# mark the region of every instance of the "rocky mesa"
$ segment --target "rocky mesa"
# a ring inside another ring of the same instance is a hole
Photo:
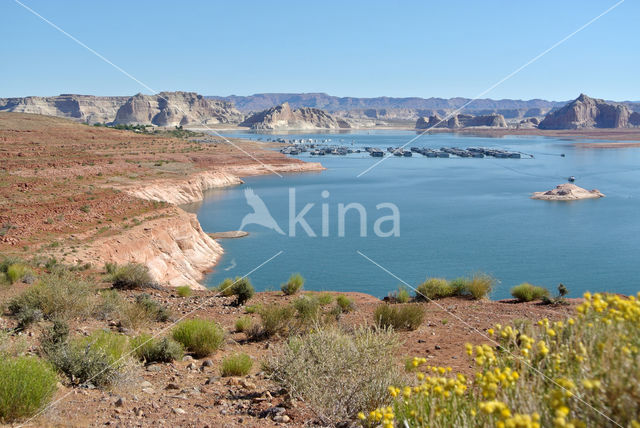
[[[33,96],[20,98],[8,98],[0,99],[0,111],[35,114],[62,117],[92,124],[97,122],[104,123],[113,121],[119,108],[126,102],[129,97],[125,96],[107,96],[101,97],[89,95],[63,94],[58,96],[44,97]]]
[[[567,104],[561,108],[548,114],[537,127],[540,129],[547,129],[551,130],[566,129],[603,128],[624,128],[640,126],[640,113],[631,111],[626,105],[619,103],[607,102],[601,99],[592,98],[584,94],[580,94],[578,98]]]
[[[445,128],[452,129],[456,129],[472,127],[485,127],[506,128],[507,124],[504,117],[500,114],[480,115],[476,116],[465,114],[457,114],[449,118],[441,118],[436,114],[428,117],[420,117],[416,122],[415,129]]]
[[[351,128],[350,124],[342,118],[334,116],[320,109],[305,107],[293,110],[289,104],[286,102],[278,106],[273,107],[250,116],[238,125],[245,126],[258,130],[271,130],[294,129],[298,130],[317,129],[336,129]]]
[[[243,119],[243,114],[236,110],[232,104],[225,101],[211,100],[192,92],[163,92],[153,95],[137,94],[130,98],[118,109],[114,120],[114,124],[150,124],[158,126],[178,126],[225,123],[237,123]]]

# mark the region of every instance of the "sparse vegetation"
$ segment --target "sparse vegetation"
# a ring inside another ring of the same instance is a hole
[[[51,400],[56,389],[57,379],[56,373],[49,364],[35,357],[0,358],[0,422],[9,423],[33,415]]]
[[[224,333],[221,327],[216,322],[200,319],[192,319],[180,322],[173,330],[173,339],[182,344],[188,352],[191,352],[195,357],[200,358],[208,356],[221,347],[224,339]]]
[[[131,340],[131,348],[135,356],[141,361],[146,363],[165,362],[169,362],[180,359],[183,355],[184,351],[182,345],[171,338],[156,338],[147,334],[143,334],[136,337]]]
[[[265,362],[264,367],[271,378],[286,389],[292,397],[303,400],[314,412],[323,424],[335,425],[355,417],[358,412],[390,402],[387,389],[401,380],[400,372],[394,362],[393,357],[398,345],[397,337],[389,330],[360,328],[348,333],[334,327],[326,327],[306,335],[293,337],[279,349],[276,355]]]
[[[474,346],[467,344],[466,351],[477,372],[471,378],[455,373],[449,367],[429,367],[425,358],[414,358],[412,364],[416,371],[417,383],[403,383],[389,389],[390,407],[369,408],[359,415],[363,426],[423,426],[423,421],[436,428],[489,426],[512,427],[547,427],[636,426],[638,418],[638,398],[640,367],[637,363],[640,344],[640,300],[622,296],[584,293],[585,300],[577,309],[577,317],[553,322],[545,318],[536,323],[516,322],[512,325],[496,325],[490,331],[496,339],[493,343]]]
[[[405,286],[402,285],[398,287],[398,290],[391,294],[390,297],[398,303],[407,303],[412,299],[408,290]]]
[[[6,277],[11,284],[15,283],[21,280],[30,270],[24,265],[19,263],[15,263],[8,266],[6,272]]]
[[[286,283],[282,284],[281,288],[282,292],[286,295],[292,295],[297,293],[303,288],[305,280],[299,273],[293,273],[290,277]]]
[[[183,298],[191,296],[192,292],[192,290],[190,286],[186,285],[182,286],[180,286],[176,288],[176,291],[179,297],[183,297]]]
[[[250,356],[244,353],[240,353],[238,354],[234,354],[226,357],[222,360],[221,369],[221,376],[225,377],[228,376],[244,376],[248,374],[253,366],[253,362]]]
[[[374,319],[377,325],[384,327],[391,327],[396,330],[415,330],[422,324],[425,313],[424,308],[419,304],[407,304],[397,305],[381,304],[374,310]]]
[[[152,285],[153,281],[149,273],[149,269],[144,265],[136,263],[129,263],[122,266],[118,266],[115,271],[111,276],[111,281],[114,288],[123,290],[128,289],[143,288]]]
[[[487,274],[479,273],[473,275],[468,281],[466,285],[466,292],[470,294],[473,299],[481,299],[486,297],[490,294],[493,289],[495,285],[496,281],[493,277]]]
[[[105,387],[113,385],[124,379],[130,367],[131,359],[126,356],[128,349],[128,340],[126,336],[103,330],[99,330],[87,337],[80,337],[62,342],[54,343],[55,346],[48,346],[44,348],[45,356],[58,370],[67,375],[70,381],[75,384],[81,384],[90,383],[101,387]]]
[[[528,302],[536,300],[540,300],[544,297],[549,297],[549,291],[545,288],[539,286],[535,286],[529,283],[523,283],[513,287],[510,292],[512,296],[522,302]]]
[[[232,290],[232,294],[236,296],[236,301],[233,303],[237,306],[244,305],[255,293],[254,288],[248,278],[236,278],[231,288]]]
[[[429,278],[417,287],[416,300],[423,300],[428,299],[430,300],[454,296],[459,292],[444,278]]]
[[[8,308],[11,313],[19,318],[23,317],[28,318],[37,310],[47,319],[59,318],[84,317],[89,315],[93,310],[95,302],[94,286],[67,273],[62,272],[55,274],[47,274],[42,276],[37,283],[30,287],[21,294],[9,302]]]
[[[353,300],[352,300],[347,297],[343,295],[339,295],[336,299],[336,305],[340,308],[341,312],[347,313],[353,310],[355,306]]]
[[[284,337],[288,335],[292,328],[292,324],[296,311],[292,306],[286,305],[271,304],[260,308],[258,312],[261,319],[260,325],[254,324],[248,333],[249,337],[253,340],[258,340],[264,337],[271,337],[277,334]]]
[[[246,332],[250,330],[253,324],[251,317],[246,316],[242,316],[235,321],[235,331],[238,332]]]

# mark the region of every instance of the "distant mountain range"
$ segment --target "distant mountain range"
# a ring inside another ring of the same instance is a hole
[[[541,100],[484,99],[472,100],[465,98],[408,98],[378,97],[374,98],[336,97],[321,93],[276,93],[245,96],[204,96],[191,92],[162,92],[156,95],[112,96],[101,96],[66,94],[49,97],[0,98],[0,111],[31,113],[65,117],[90,124],[99,122],[115,124],[150,124],[160,126],[197,126],[203,124],[230,124],[250,127],[255,129],[356,128],[394,125],[406,127],[413,123],[417,128],[444,127],[455,128],[476,126],[495,127],[539,127],[543,129],[573,129],[591,127],[640,127],[640,102],[614,102],[590,98],[584,95],[573,101],[563,102]],[[439,119],[447,117],[446,124]]]

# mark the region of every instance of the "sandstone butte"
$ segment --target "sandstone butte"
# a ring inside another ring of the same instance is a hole
[[[531,198],[534,199],[558,201],[568,201],[584,199],[592,199],[604,197],[606,196],[597,189],[588,190],[571,183],[564,183],[559,185],[554,189],[543,192],[534,192]]]
[[[303,162],[263,148],[259,144],[237,140],[231,144],[220,138],[201,135],[179,138],[167,131],[144,134],[79,124],[67,119],[20,113],[0,113],[0,147],[4,161],[0,173],[3,184],[0,188],[0,253],[9,254],[29,253],[55,257],[67,263],[89,263],[98,267],[107,262],[123,263],[134,262],[147,265],[155,281],[172,286],[189,285],[193,288],[204,288],[200,283],[205,271],[215,264],[223,252],[222,247],[203,231],[195,215],[183,210],[177,205],[202,201],[205,190],[241,184],[241,176],[323,170],[322,164]]]

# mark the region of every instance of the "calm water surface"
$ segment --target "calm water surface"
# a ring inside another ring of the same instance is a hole
[[[186,207],[197,214],[206,232],[237,230],[244,216],[252,212],[244,196],[245,187],[250,187],[264,202],[282,229],[289,234],[289,189],[295,188],[297,213],[308,203],[314,203],[305,218],[318,237],[309,237],[298,225],[295,238],[257,225],[248,225],[249,238],[220,241],[226,252],[206,282],[211,287],[227,277],[244,275],[281,250],[281,255],[252,274],[250,278],[258,290],[277,289],[292,272],[300,272],[308,280],[304,288],[320,290],[361,291],[381,297],[399,285],[399,281],[359,255],[358,250],[414,286],[427,276],[457,277],[479,271],[490,273],[500,280],[492,298],[508,298],[510,287],[525,281],[554,288],[562,281],[575,297],[587,290],[632,293],[640,290],[640,149],[589,149],[588,143],[538,137],[487,138],[443,134],[422,137],[410,146],[447,147],[494,146],[533,154],[535,159],[475,159],[465,158],[433,159],[414,154],[411,158],[390,158],[360,178],[355,176],[379,160],[366,154],[314,157],[304,153],[299,158],[320,161],[328,169],[323,172],[276,176],[249,177],[244,185],[210,192],[204,202]],[[334,144],[361,146],[400,146],[416,134],[400,131],[364,131],[345,134],[316,134],[290,135],[285,138],[331,138]],[[530,200],[530,192],[548,190],[565,181],[570,174],[577,177],[577,184],[588,189],[597,188],[608,196],[602,199],[565,202]],[[400,210],[400,237],[381,238],[373,235],[373,223],[381,216],[389,214],[389,210],[376,210],[376,204],[393,202]],[[345,237],[338,237],[338,203],[361,203],[367,210],[367,237],[360,237],[360,218],[354,210],[346,214]],[[329,209],[329,237],[321,237],[323,202]],[[262,138],[266,135],[233,133],[233,137]],[[322,197],[322,191],[329,191],[329,197]]]

